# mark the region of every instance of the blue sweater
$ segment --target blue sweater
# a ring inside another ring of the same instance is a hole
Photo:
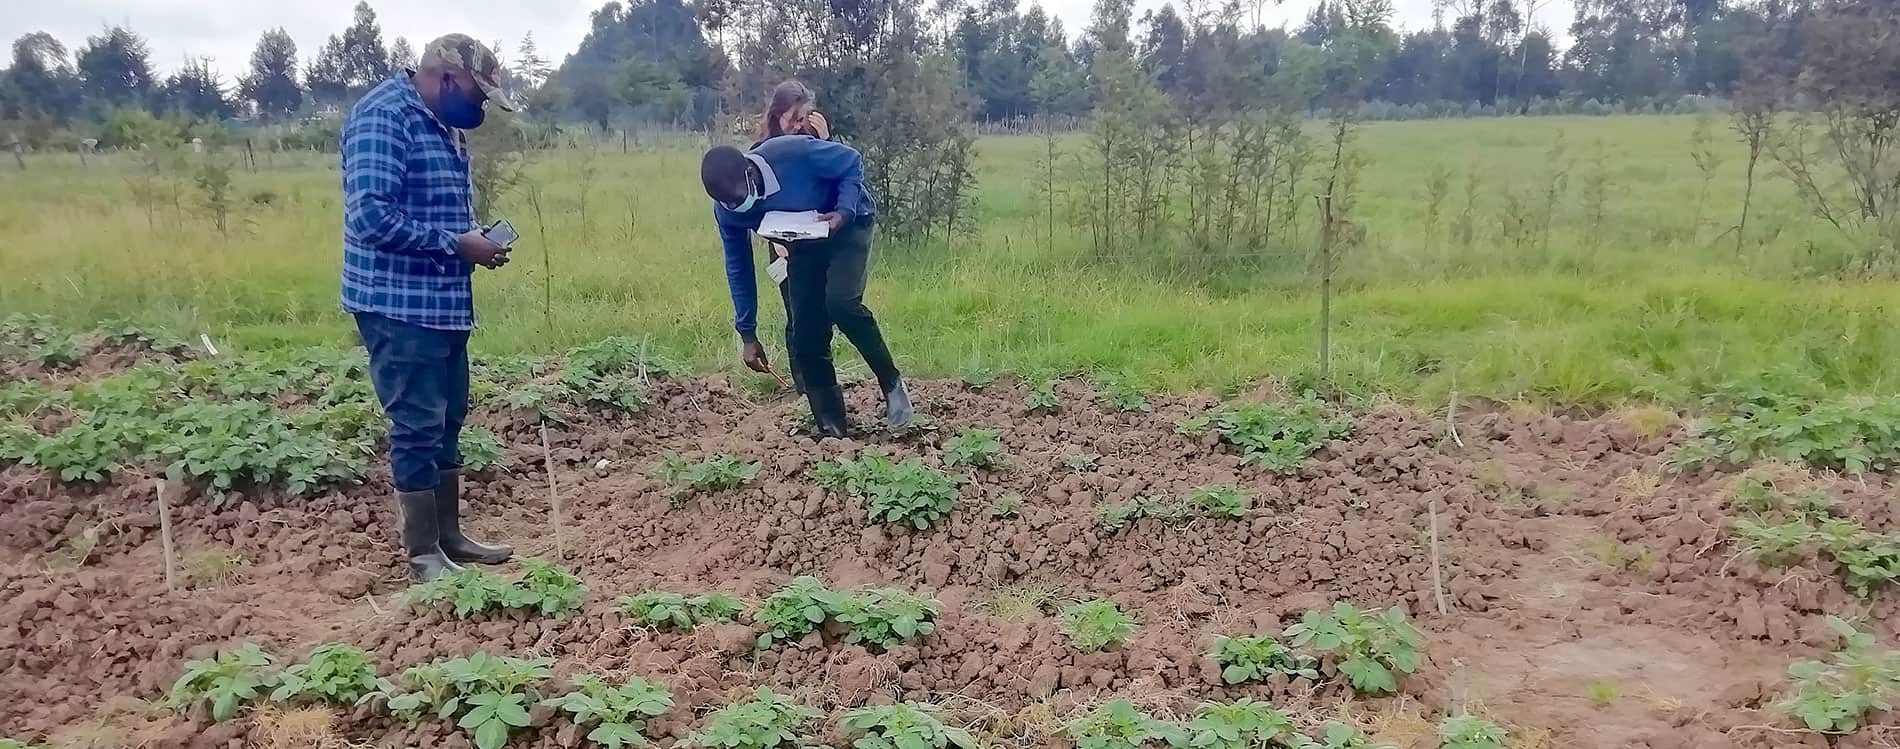
[[[863,184],[862,156],[850,146],[801,135],[786,135],[765,140],[748,153],[756,163],[762,160],[761,171],[767,193],[748,212],[734,212],[714,203],[714,217],[724,249],[725,271],[735,312],[734,327],[748,341],[756,335],[757,288],[749,234],[757,229],[765,213],[772,211],[814,211],[843,213],[848,225],[875,215],[876,205]]]

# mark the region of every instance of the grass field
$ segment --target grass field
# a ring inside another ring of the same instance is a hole
[[[1836,280],[1840,239],[1808,215],[1772,167],[1765,165],[1747,243],[1738,252],[1730,226],[1742,195],[1742,154],[1725,129],[1715,132],[1724,160],[1705,202],[1688,147],[1692,122],[1685,117],[1385,122],[1364,127],[1359,140],[1366,162],[1360,217],[1369,239],[1347,262],[1345,289],[1336,306],[1335,367],[1342,387],[1428,405],[1451,392],[1562,403],[1608,404],[1631,398],[1685,405],[1714,384],[1776,372],[1845,392],[1893,392],[1900,379],[1900,283]],[[1188,277],[1088,253],[1087,231],[1059,218],[1050,244],[1032,173],[1040,140],[996,137],[980,142],[978,216],[970,232],[947,243],[881,246],[869,296],[903,364],[914,374],[948,376],[971,366],[1048,373],[1101,369],[1125,372],[1156,388],[1231,387],[1267,377],[1310,383],[1315,361],[1317,301],[1298,246],[1263,248],[1263,267],[1220,277]],[[159,184],[160,200],[140,202],[134,156],[120,153],[82,164],[70,156],[29,156],[27,172],[0,181],[0,313],[42,312],[72,325],[119,317],[194,336],[202,331],[236,348],[345,344],[353,330],[336,305],[341,206],[333,155],[275,155],[235,174],[237,213],[228,236],[215,230],[189,180]],[[550,351],[613,334],[643,335],[702,369],[735,367],[729,307],[707,204],[694,178],[698,150],[684,141],[634,152],[568,150],[537,155],[527,183],[501,202],[524,237],[510,267],[477,275],[480,352]],[[1540,196],[1555,163],[1570,163],[1548,242],[1519,247],[1502,236],[1508,195]],[[1451,169],[1450,193],[1436,231],[1426,231],[1427,182],[1436,169]],[[1469,246],[1448,237],[1472,173],[1478,177]],[[1605,196],[1602,224],[1592,227],[1585,195],[1594,179]],[[763,328],[780,326],[776,293],[762,290]],[[1566,145],[1562,159],[1550,158],[1559,133]],[[1077,135],[1063,142],[1071,153],[1087,144]]]

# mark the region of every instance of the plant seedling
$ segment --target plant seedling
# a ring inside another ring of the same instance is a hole
[[[691,493],[712,493],[740,488],[755,479],[760,469],[759,463],[743,461],[731,455],[716,455],[696,463],[687,461],[676,453],[668,450],[663,456],[662,461],[653,472],[653,477],[669,485],[669,492],[675,495]]]
[[[277,686],[269,698],[274,702],[316,702],[339,706],[352,706],[365,696],[381,689],[380,682],[365,651],[352,645],[331,643],[320,646],[313,650],[305,662],[293,665],[285,669]]]
[[[688,737],[683,745],[716,749],[770,749],[799,746],[806,740],[801,731],[802,727],[823,715],[820,711],[793,703],[789,699],[766,688],[759,688],[751,701],[730,705],[711,714],[705,729]]]
[[[892,705],[867,706],[848,712],[841,721],[841,727],[847,736],[861,736],[851,745],[857,749],[978,749],[979,743],[968,730],[945,725],[939,706],[926,703],[905,702]]]
[[[481,472],[504,466],[506,461],[501,441],[492,431],[478,427],[463,429],[458,440],[463,466],[468,471]]]
[[[1506,739],[1506,731],[1491,721],[1479,717],[1466,715],[1445,718],[1440,724],[1439,729],[1442,742],[1442,749],[1503,749]]]
[[[1211,414],[1203,414],[1198,416],[1186,417],[1175,421],[1175,431],[1182,436],[1197,438],[1209,433],[1215,425],[1215,417]]]
[[[1600,707],[1606,707],[1614,703],[1620,696],[1620,689],[1615,683],[1599,681],[1589,684],[1586,688],[1586,698]]]
[[[667,712],[673,705],[671,695],[665,688],[637,677],[631,677],[617,688],[592,675],[580,675],[573,679],[575,690],[563,696],[543,700],[541,704],[569,714],[571,721],[579,727],[595,726],[586,736],[587,741],[612,749],[628,746],[642,747],[649,743],[644,734],[646,722]]]
[[[1073,454],[1063,457],[1063,464],[1072,471],[1079,473],[1085,473],[1095,471],[1099,466],[1100,456],[1091,454]]]
[[[478,652],[470,656],[418,666],[405,671],[399,680],[407,689],[399,692],[394,685],[385,684],[384,690],[364,696],[363,701],[381,697],[391,712],[408,720],[412,725],[426,714],[441,720],[456,719],[457,726],[469,732],[477,749],[499,749],[506,744],[512,731],[529,725],[528,707],[534,700],[533,688],[551,677],[553,659],[523,660]]]
[[[195,586],[221,587],[241,580],[250,564],[249,560],[227,549],[214,548],[198,552],[188,556],[183,560],[185,578]]]
[[[1317,681],[1319,676],[1314,663],[1309,659],[1300,657],[1287,647],[1270,637],[1220,637],[1210,655],[1221,668],[1223,681],[1229,685],[1263,680],[1275,674],[1285,674],[1291,677],[1301,677]]]
[[[1065,725],[1063,731],[1075,742],[1077,749],[1142,749],[1153,742],[1163,742],[1177,746],[1184,742],[1186,735],[1178,726],[1159,720],[1140,710],[1127,700],[1119,699],[1104,704],[1088,714]]]
[[[942,608],[938,601],[897,589],[873,589],[859,592],[847,597],[842,608],[836,615],[837,620],[852,627],[845,637],[846,642],[863,644],[875,651],[885,650],[910,640],[928,635],[935,631],[935,618]]]
[[[1055,381],[1046,379],[1035,381],[1029,384],[1027,393],[1025,397],[1025,406],[1027,413],[1035,415],[1052,415],[1058,413],[1062,410],[1062,402],[1055,390]]]
[[[1419,667],[1422,636],[1398,610],[1362,610],[1344,601],[1336,603],[1330,612],[1308,611],[1300,622],[1288,628],[1285,633],[1294,647],[1309,647],[1318,652],[1333,654],[1340,658],[1339,671],[1346,675],[1355,690],[1368,694],[1389,694],[1397,691],[1396,679],[1391,669],[1410,674]]]
[[[1107,600],[1094,600],[1071,605],[1061,612],[1061,627],[1073,645],[1083,652],[1098,652],[1123,642],[1133,635],[1136,627],[1133,621],[1112,602]]]
[[[1004,466],[1002,444],[996,431],[972,428],[964,430],[944,443],[944,461],[946,466],[964,466],[981,469],[998,469]]]
[[[1199,487],[1190,492],[1186,499],[1187,504],[1197,509],[1207,516],[1214,517],[1239,518],[1245,516],[1251,499],[1245,491],[1234,485],[1208,485]]]
[[[1098,525],[1105,531],[1112,534],[1120,531],[1125,528],[1135,520],[1142,516],[1144,508],[1143,504],[1139,499],[1125,503],[1101,505],[1097,510]]]
[[[546,617],[563,618],[579,611],[587,592],[586,586],[566,568],[539,560],[525,558],[520,561],[525,573],[519,580],[510,580],[473,568],[410,587],[402,596],[403,604],[412,606],[450,603],[457,618],[468,618],[493,609],[522,609],[535,611]]]
[[[826,588],[816,577],[796,577],[787,586],[768,597],[753,618],[764,630],[757,639],[757,648],[761,650],[769,649],[774,643],[799,640],[814,631],[827,620],[837,616],[847,605],[847,595]]]
[[[1296,735],[1291,749],[1394,749],[1390,744],[1374,744],[1356,729],[1343,723],[1327,722],[1322,729],[1322,738],[1318,740],[1303,736]]]
[[[944,472],[929,468],[915,458],[897,464],[883,456],[872,454],[853,460],[840,460],[820,464],[814,470],[814,477],[825,488],[864,500],[870,520],[875,522],[900,523],[924,530],[948,515],[959,492],[957,480]]]
[[[691,629],[698,621],[687,605],[686,598],[681,594],[659,591],[648,591],[636,595],[620,597],[615,606],[639,624],[658,629]]]
[[[1256,463],[1274,472],[1285,473],[1296,469],[1330,440],[1346,435],[1350,429],[1349,422],[1327,418],[1325,404],[1311,399],[1282,404],[1251,404],[1225,408],[1215,414],[1215,425],[1223,439],[1242,450],[1242,463]]]
[[[1147,413],[1152,411],[1152,406],[1139,388],[1122,376],[1103,376],[1097,378],[1095,385],[1096,395],[1102,402],[1124,413]]]
[[[525,558],[519,561],[524,571],[523,577],[509,588],[501,603],[505,608],[534,610],[546,617],[563,618],[579,611],[588,589],[574,574],[562,567],[536,559]]]
[[[1295,735],[1295,727],[1287,714],[1265,703],[1244,698],[1231,702],[1207,702],[1198,706],[1194,717],[1186,727],[1186,743],[1175,745],[1191,749],[1249,749],[1278,746]]]
[[[1804,661],[1790,665],[1789,672],[1795,683],[1795,693],[1776,707],[1801,720],[1809,730],[1838,734],[1850,733],[1858,729],[1870,712],[1891,710],[1896,696],[1900,696],[1900,651],[1876,651],[1876,640],[1872,634],[1862,632],[1844,619],[1830,615],[1826,622],[1843,640],[1832,662]]]
[[[992,502],[989,515],[994,518],[1014,518],[1019,516],[1024,505],[1024,500],[1020,494],[1008,494],[997,498]]]
[[[263,698],[278,681],[279,674],[271,669],[273,658],[253,643],[243,643],[234,649],[220,652],[211,658],[190,661],[185,664],[185,672],[174,684],[169,693],[169,704],[176,708],[183,708],[201,699],[209,701],[213,720],[219,722],[229,720],[245,705]]]
[[[961,373],[961,379],[965,387],[973,391],[981,391],[992,385],[1000,379],[1002,373],[997,369],[979,366],[965,367]]]

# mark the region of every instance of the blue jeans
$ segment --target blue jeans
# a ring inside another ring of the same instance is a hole
[[[391,426],[388,435],[389,455],[395,488],[400,492],[427,491],[437,487],[439,471],[460,467],[459,436],[468,411],[469,389],[468,331],[430,329],[369,313],[355,314],[358,330],[368,353],[370,379]]]

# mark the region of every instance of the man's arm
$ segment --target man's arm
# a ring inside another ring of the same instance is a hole
[[[861,154],[855,149],[843,144],[828,141],[814,140],[810,144],[807,156],[812,167],[821,177],[836,181],[837,189],[835,212],[841,214],[847,223],[870,211],[870,203],[863,182],[863,167]]]
[[[350,114],[342,134],[345,223],[350,235],[377,251],[414,255],[454,257],[458,240],[455,232],[431,228],[413,220],[397,206],[395,197],[401,190],[406,177],[407,161],[405,157],[409,136],[398,116],[372,108]]]
[[[756,277],[751,255],[752,251],[748,230],[719,223],[718,228],[724,251],[725,270],[734,311],[734,327],[742,339],[747,342],[756,341],[756,314],[757,300]]]

